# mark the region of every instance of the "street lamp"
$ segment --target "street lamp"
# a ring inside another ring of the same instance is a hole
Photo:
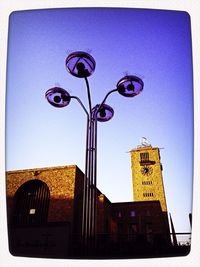
[[[90,55],[88,53],[79,51],[71,53],[66,59],[65,63],[67,69],[70,74],[78,78],[84,78],[86,83],[88,100],[89,109],[87,109],[79,98],[75,96],[71,96],[67,91],[59,87],[55,87],[48,90],[45,95],[48,102],[55,107],[60,108],[67,106],[70,103],[71,99],[76,99],[83,109],[86,114],[87,118],[86,146],[85,167],[83,199],[82,222],[82,236],[83,246],[85,250],[85,254],[88,255],[92,246],[94,245],[96,233],[96,193],[97,171],[96,165],[97,159],[97,122],[105,122],[111,119],[114,114],[114,110],[109,105],[105,104],[106,100],[111,93],[116,92],[126,97],[133,97],[142,92],[144,84],[141,79],[132,75],[127,75],[118,81],[116,88],[108,92],[101,103],[92,107],[89,83],[87,78],[93,74],[96,64],[94,58]]]

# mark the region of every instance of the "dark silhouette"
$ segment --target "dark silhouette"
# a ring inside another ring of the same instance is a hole
[[[86,77],[90,75],[90,74],[88,70],[88,68],[87,70],[84,64],[85,63],[80,62],[76,65],[76,67],[78,71],[78,76],[81,77]]]

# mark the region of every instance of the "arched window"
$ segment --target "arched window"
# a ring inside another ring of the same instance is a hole
[[[47,222],[50,196],[49,188],[48,187],[45,183],[40,180],[36,179],[34,179],[26,182],[19,187],[15,194],[14,199],[14,205],[13,220],[14,224],[19,224],[17,225],[26,224],[43,224]]]

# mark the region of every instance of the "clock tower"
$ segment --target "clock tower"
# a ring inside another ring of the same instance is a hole
[[[160,161],[160,151],[158,147],[153,147],[147,142],[146,138],[143,138],[141,145],[136,148],[130,151],[131,155],[132,179],[133,185],[133,189],[134,201],[148,201],[159,200],[160,202],[161,208],[163,212],[167,212],[167,208],[164,187],[163,183],[162,170],[162,165]]]

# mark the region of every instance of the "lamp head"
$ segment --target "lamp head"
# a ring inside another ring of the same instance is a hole
[[[114,110],[109,105],[105,104],[102,105],[100,109],[99,110],[100,105],[99,104],[95,106],[92,110],[92,114],[95,119],[96,116],[97,121],[101,122],[105,122],[110,120],[114,115]]]
[[[52,106],[60,108],[67,106],[70,102],[71,99],[69,93],[65,90],[59,87],[54,87],[50,89],[45,93],[45,96],[47,100]]]
[[[117,84],[117,88],[119,93],[124,96],[127,97],[133,97],[139,94],[143,90],[144,84],[142,80],[136,76],[130,75],[128,75],[119,80],[119,82]]]
[[[96,64],[94,58],[89,54],[85,52],[77,51],[79,52],[74,52],[69,55],[66,59],[66,62],[65,62],[67,70],[74,76],[80,78],[85,78],[90,76],[94,72]]]

